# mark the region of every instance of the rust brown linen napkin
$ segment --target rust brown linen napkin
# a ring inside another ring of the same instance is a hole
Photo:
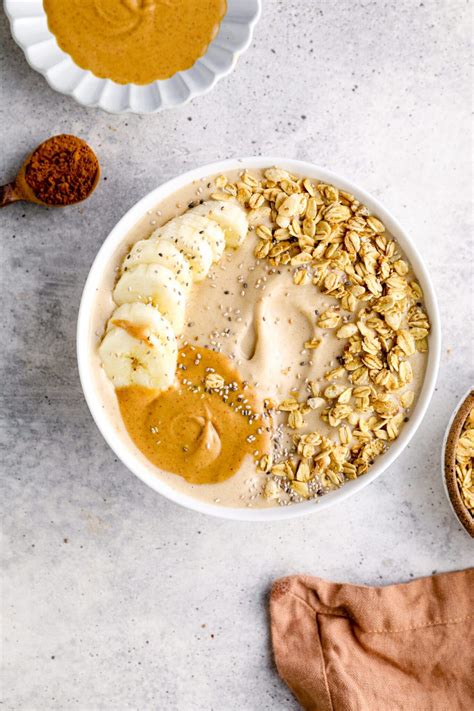
[[[474,704],[474,568],[468,570],[431,576],[403,584],[380,587],[372,587],[333,583],[309,576],[296,576],[280,579],[273,584],[270,602],[271,630],[274,655],[279,674],[293,692],[303,707],[309,711],[473,711]]]

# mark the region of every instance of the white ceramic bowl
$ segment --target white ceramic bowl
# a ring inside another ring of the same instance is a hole
[[[250,45],[254,27],[261,13],[261,0],[227,0],[228,8],[217,36],[210,45],[205,55],[196,62],[192,68],[176,74],[169,79],[156,81],[147,85],[118,84],[108,79],[102,79],[76,65],[70,56],[60,49],[54,36],[49,30],[42,0],[4,0],[4,8],[9,19],[13,38],[23,50],[30,66],[44,76],[51,87],[61,93],[71,96],[83,106],[98,107],[110,113],[132,113],[145,114],[182,106],[194,97],[206,93],[224,76],[232,71],[238,58]]]
[[[106,238],[92,266],[84,288],[78,317],[77,336],[77,348],[79,372],[85,397],[98,428],[119,459],[137,476],[151,488],[175,502],[191,509],[223,518],[252,521],[288,519],[320,511],[343,500],[359,491],[375,479],[392,464],[408,444],[420,424],[429,404],[435,385],[439,365],[441,338],[439,313],[434,290],[426,268],[413,242],[389,211],[373,197],[348,180],[310,163],[273,157],[253,157],[239,160],[232,159],[195,169],[165,183],[148,194],[126,213]],[[276,165],[291,172],[329,182],[353,194],[370,208],[385,224],[387,228],[398,241],[412,265],[424,293],[425,302],[432,326],[426,374],[418,400],[398,439],[392,444],[387,452],[378,459],[364,476],[348,482],[341,488],[325,495],[318,500],[285,507],[264,508],[232,508],[204,502],[177,491],[143,466],[131,444],[118,437],[111,420],[103,408],[100,396],[93,384],[93,367],[90,355],[94,346],[91,342],[91,316],[97,289],[104,273],[112,268],[111,256],[126,237],[131,228],[151,209],[168,196],[195,180],[224,172],[247,168],[251,170]]]

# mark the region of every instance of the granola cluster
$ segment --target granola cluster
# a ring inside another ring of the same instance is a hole
[[[308,382],[305,398],[290,396],[280,403],[267,403],[268,410],[285,415],[284,429],[291,434],[292,447],[277,448],[273,457],[265,455],[259,462],[260,469],[268,474],[264,494],[282,504],[316,497],[365,473],[376,457],[384,452],[390,442],[396,439],[414,399],[412,357],[428,351],[429,320],[423,305],[422,290],[394,240],[387,234],[384,224],[351,194],[332,185],[298,177],[278,168],[269,168],[259,177],[244,171],[237,182],[231,184],[224,175],[216,179],[218,191],[211,196],[219,200],[236,198],[248,211],[248,216],[258,238],[255,253],[256,260],[267,260],[272,266],[292,268],[294,285],[314,284],[333,304],[316,318],[314,338],[301,345],[306,350],[317,349],[325,332],[331,331],[342,342],[338,365],[322,375],[325,383]],[[305,415],[312,410],[319,410],[321,420],[334,430],[334,437],[315,431],[305,431]]]
[[[474,408],[472,408],[463,426],[462,432],[456,446],[455,456],[456,460],[456,475],[460,493],[466,507],[472,516],[474,516],[474,482],[473,475],[474,453]]]

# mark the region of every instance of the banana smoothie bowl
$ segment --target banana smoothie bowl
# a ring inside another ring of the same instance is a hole
[[[435,385],[440,349],[439,318],[433,288],[419,255],[400,225],[376,200],[346,180],[308,163],[272,158],[252,158],[209,165],[174,179],[147,195],[124,216],[104,242],[91,269],[81,301],[77,334],[79,374],[88,405],[103,436],[123,463],[154,490],[191,509],[227,518],[254,520],[289,518],[322,509],[359,490],[386,469],[406,446],[423,417]]]

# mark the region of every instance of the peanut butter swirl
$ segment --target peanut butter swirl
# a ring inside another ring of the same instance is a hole
[[[145,456],[160,469],[180,475],[193,484],[210,484],[226,480],[239,470],[245,457],[250,456],[257,460],[271,451],[271,423],[258,394],[239,374],[225,355],[205,348],[188,345],[179,351],[176,385],[162,393],[137,386],[117,389],[117,394],[122,416],[130,437]]]

